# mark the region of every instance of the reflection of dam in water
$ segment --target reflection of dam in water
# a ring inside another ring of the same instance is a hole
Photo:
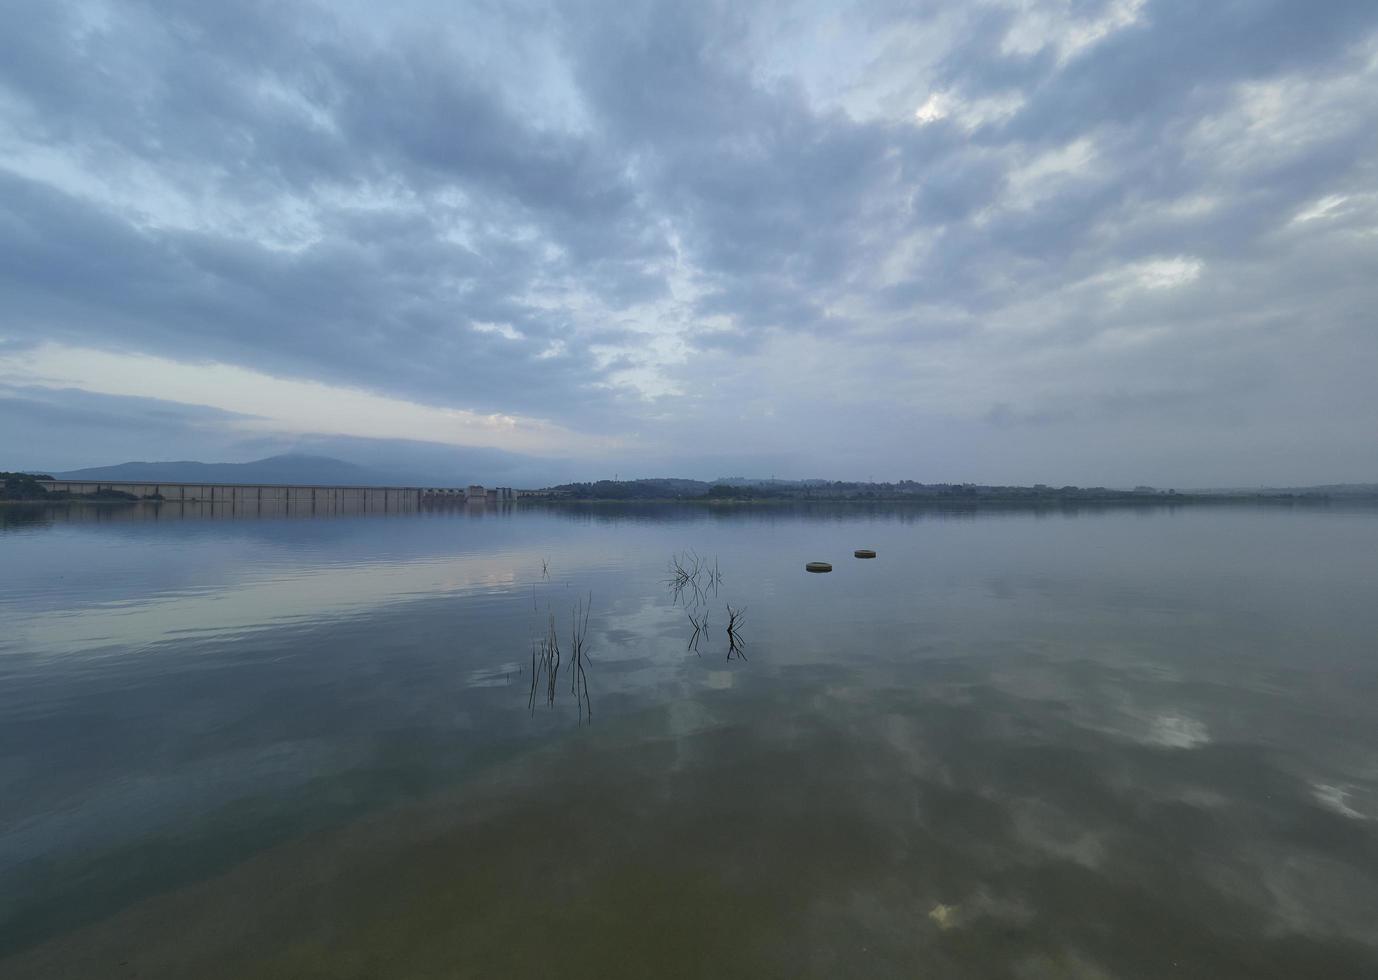
[[[476,485],[460,488],[228,484],[161,482],[39,480],[48,491],[81,495],[112,491],[127,494],[153,505],[155,511],[165,516],[266,516],[277,515],[300,516],[415,512],[428,503],[458,503],[473,506],[506,504],[531,492],[502,488],[487,488]]]

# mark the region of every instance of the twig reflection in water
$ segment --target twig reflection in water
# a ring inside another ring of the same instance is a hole
[[[743,650],[744,642],[740,633],[740,625],[744,618],[745,607],[734,610],[729,603],[727,607],[728,623],[726,630],[729,643],[729,648],[727,656],[727,660],[737,659],[746,660]]]
[[[707,632],[709,624],[708,619],[708,613],[706,609],[697,618],[692,610],[686,612],[693,628],[686,650],[700,656],[698,648],[699,643],[703,635]]]
[[[709,599],[717,596],[723,577],[716,556],[711,563],[691,549],[671,556],[668,567],[669,575],[665,583],[670,591],[673,605],[683,600],[692,630],[687,641],[686,650],[700,656],[700,644],[709,634]],[[728,621],[727,629],[728,643],[727,659],[747,659],[744,654],[744,642],[740,629],[745,607],[734,609],[729,602],[726,606]]]
[[[692,549],[672,556],[668,568],[669,576],[665,583],[672,593],[672,602],[678,602],[687,592],[694,605],[702,604],[711,595],[716,596],[718,588],[723,581],[716,557],[710,568],[705,560]]]

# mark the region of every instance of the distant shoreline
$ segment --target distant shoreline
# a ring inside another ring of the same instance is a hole
[[[1106,505],[1156,507],[1195,504],[1266,503],[1285,504],[1332,504],[1349,502],[1378,502],[1378,495],[1252,494],[1180,494],[1142,495],[1127,493],[1122,495],[1050,496],[875,496],[769,496],[732,498],[694,497],[530,497],[519,500],[518,506],[644,505],[689,504],[718,507],[801,505],[899,505],[919,507],[959,507],[994,506],[1018,508],[1047,507],[1101,506]]]
[[[1045,508],[1091,506],[1162,507],[1169,506],[1250,503],[1285,504],[1311,504],[1378,503],[1378,495],[1356,494],[1332,495],[1308,494],[1195,494],[1189,493],[1146,495],[1126,494],[1120,495],[1051,496],[945,495],[919,496],[763,496],[725,498],[699,496],[691,497],[591,497],[533,496],[521,498],[503,506],[537,507],[598,505],[698,505],[712,508],[763,507],[806,505],[894,505],[935,508],[1003,507],[1008,508]],[[51,495],[44,497],[0,498],[0,505],[59,505],[64,504],[153,505],[191,503],[228,506],[231,502],[206,500],[184,501],[149,498],[114,497],[106,495]],[[471,501],[427,500],[420,506],[439,508],[473,505]]]

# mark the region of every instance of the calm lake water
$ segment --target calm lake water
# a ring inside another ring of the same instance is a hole
[[[1378,510],[1283,506],[942,513],[908,508],[627,507],[439,511],[317,519],[230,519],[147,507],[0,508],[0,977],[87,977],[1371,977],[1378,976]],[[581,599],[591,605],[585,645],[591,720],[569,688],[570,620]],[[553,614],[564,655],[551,706],[543,677],[531,708],[532,652]],[[671,556],[693,551],[719,572],[677,593],[666,584]],[[729,655],[727,606],[743,610],[740,655]],[[835,563],[830,576],[803,572],[813,558]],[[693,652],[690,615],[709,618]]]

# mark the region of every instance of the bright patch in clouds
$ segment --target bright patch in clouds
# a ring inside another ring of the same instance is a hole
[[[1015,0],[1010,5],[1018,11],[1012,26],[1001,42],[1004,53],[1030,55],[1050,47],[1056,52],[1058,63],[1063,64],[1111,34],[1135,24],[1139,19],[1147,0],[1117,0],[1105,6],[1099,16],[1088,18],[1073,17],[1068,3],[1035,3],[1028,0]]]
[[[1089,138],[1081,138],[1057,149],[1038,154],[1023,165],[1011,170],[1007,178],[1010,202],[1014,207],[1028,208],[1052,194],[1065,182],[1088,179],[1096,175],[1097,153],[1095,142]]]
[[[915,112],[915,119],[921,124],[929,124],[946,118],[949,114],[950,97],[943,93],[932,93]]]
[[[1141,263],[1133,268],[1131,275],[1136,284],[1145,289],[1156,290],[1175,288],[1195,281],[1200,276],[1203,265],[1199,260],[1184,257],[1154,260]]]
[[[476,321],[471,324],[473,329],[481,333],[495,334],[514,341],[524,339],[524,335],[507,323],[499,323]]]
[[[1295,216],[1294,222],[1301,223],[1329,217],[1346,203],[1348,197],[1344,195],[1328,195],[1306,207]]]
[[[231,423],[246,430],[432,441],[437,443],[562,454],[610,450],[619,444],[614,439],[583,436],[543,420],[438,407],[373,394],[359,389],[281,378],[226,364],[178,362],[163,358],[46,344],[34,349],[0,355],[0,377],[10,383],[52,388],[77,388],[102,394],[150,398],[208,407],[251,417]]]
[[[1015,92],[1000,93],[973,99],[965,99],[950,91],[932,93],[915,111],[914,119],[921,126],[949,119],[968,132],[983,125],[1003,121],[1013,116],[1025,102],[1024,96]]]

